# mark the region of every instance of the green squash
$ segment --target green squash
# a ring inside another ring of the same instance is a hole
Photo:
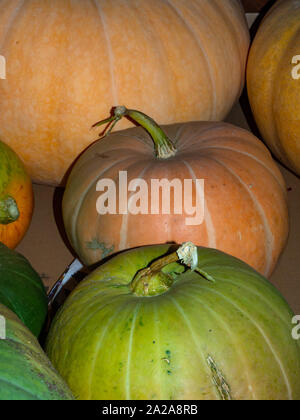
[[[65,383],[57,373],[40,346],[37,340],[12,311],[0,304],[0,321],[1,329],[5,324],[6,338],[0,341],[0,400],[72,400],[73,396]],[[3,330],[1,336],[3,338]]]
[[[292,338],[292,323],[293,313],[281,295],[265,278],[241,261],[217,250],[195,247],[191,258],[181,260],[185,244],[180,248],[168,245],[142,247],[119,254],[98,268],[77,286],[57,313],[47,339],[46,350],[51,361],[69,385],[76,398],[105,400],[109,399],[232,400],[300,400],[300,343]]]
[[[0,302],[16,313],[20,319],[30,330],[34,335],[38,336],[44,323],[47,313],[47,295],[42,281],[37,273],[32,267],[25,257],[18,253],[6,247],[4,244],[0,243]]]

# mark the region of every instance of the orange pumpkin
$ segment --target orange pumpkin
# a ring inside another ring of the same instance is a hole
[[[6,80],[0,81],[0,135],[5,142],[13,147],[27,165],[34,180],[45,183],[56,184],[61,182],[67,170],[79,153],[96,139],[90,128],[95,121],[106,116],[107,110],[119,103],[125,103],[132,107],[144,110],[163,124],[193,120],[222,120],[239,96],[244,83],[246,61],[249,45],[249,33],[242,7],[237,0],[174,0],[170,1],[128,0],[79,0],[75,1],[63,0],[0,0],[0,54],[6,58]],[[123,128],[129,125],[124,122]]]
[[[92,264],[114,252],[147,244],[178,243],[192,241],[198,245],[216,248],[244,260],[266,276],[270,275],[285,244],[288,232],[288,216],[285,185],[280,172],[264,144],[249,132],[225,123],[195,122],[165,126],[163,132],[153,121],[143,114],[117,106],[114,116],[106,121],[118,120],[125,115],[135,120],[152,133],[157,156],[153,152],[153,144],[148,134],[140,126],[111,134],[97,142],[86,150],[76,163],[69,177],[63,200],[63,214],[67,234],[74,249],[85,264]],[[170,214],[164,214],[163,200],[152,198],[151,182],[156,179],[180,180],[182,185],[189,180],[194,183],[193,188],[184,190],[183,194],[195,208],[202,203],[197,198],[201,192],[196,186],[198,180],[204,180],[204,221],[195,226],[186,222],[190,212],[188,207],[182,205],[182,213],[173,211],[175,194],[170,194]],[[127,189],[134,179],[143,179],[148,184],[148,214],[134,214],[141,205],[133,189],[129,192],[127,202],[124,196],[125,187],[120,185],[120,172],[125,172],[128,180]],[[98,186],[101,180],[114,182],[116,189],[116,213],[101,211],[107,207],[104,185]],[[150,206],[151,200],[158,209],[158,215]],[[99,198],[103,205],[100,209]]]
[[[300,176],[300,123],[299,119],[300,111],[300,0],[282,0],[276,2],[263,21],[254,40],[250,53],[247,74],[247,81],[250,103],[258,126],[265,141],[277,158]]]
[[[13,150],[7,145],[0,141],[0,241],[10,248],[15,248],[22,239],[28,228],[31,220],[33,209],[33,195],[31,179],[27,173],[22,162]]]

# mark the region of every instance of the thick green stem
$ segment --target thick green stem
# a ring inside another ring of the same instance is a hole
[[[14,222],[18,219],[20,214],[19,211],[17,204],[14,198],[10,196],[7,196],[0,200],[0,224],[5,224],[3,225],[9,224]]]
[[[104,124],[113,123],[107,133],[111,131],[118,121],[124,117],[128,117],[146,129],[151,136],[154,142],[155,147],[156,157],[160,159],[167,159],[175,155],[177,150],[171,141],[164,132],[154,120],[145,114],[139,111],[128,109],[123,106],[118,106],[114,108],[114,114],[113,116],[98,123],[94,125],[94,127],[99,126]]]
[[[161,258],[154,262],[148,267],[138,272],[131,282],[131,288],[132,292],[139,296],[154,296],[165,292],[170,288],[174,281],[172,277],[160,271],[169,264],[180,261],[189,267],[193,270],[197,270],[198,260],[198,256],[197,247],[190,242],[187,242],[182,245],[177,251]]]

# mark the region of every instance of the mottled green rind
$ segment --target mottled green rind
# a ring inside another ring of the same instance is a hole
[[[173,274],[180,271],[174,264],[163,271],[171,271],[175,280],[169,291],[158,296],[148,297],[138,297],[132,294],[128,284],[138,271],[169,250],[169,245],[138,248],[118,255],[99,267],[74,290],[58,313],[51,327],[46,346],[47,352],[54,365],[68,383],[77,399],[180,399],[275,400],[300,399],[300,342],[292,339],[293,313],[279,292],[263,277],[241,261],[215,250],[198,248],[200,275],[189,270],[185,273]]]
[[[30,178],[29,177],[22,162],[18,156],[11,148],[1,141],[0,142],[0,200],[4,194],[5,195],[8,188],[13,179],[19,178],[24,179]]]
[[[0,302],[16,313],[21,320],[30,330],[35,336],[39,336],[47,314],[47,295],[43,283],[38,274],[32,267],[25,257],[18,253],[8,248],[0,242]]]
[[[0,304],[0,316],[4,317],[6,321],[6,340],[0,340],[0,400],[70,400],[74,399],[70,391],[65,383],[55,370],[40,346],[37,340],[12,311]]]

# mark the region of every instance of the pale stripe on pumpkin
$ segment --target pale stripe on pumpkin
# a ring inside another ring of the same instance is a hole
[[[252,385],[250,385],[254,382],[250,379],[250,374],[251,372],[245,358],[240,350],[240,344],[236,342],[230,328],[214,310],[206,304],[200,299],[194,295],[187,293],[183,293],[181,294],[187,296],[191,299],[193,299],[200,303],[202,307],[212,314],[218,324],[218,325],[222,325],[227,335],[231,339],[233,344],[232,348],[235,349],[243,367],[243,374],[245,374],[247,378],[247,385],[248,389],[252,395],[252,396],[255,401],[257,399]],[[238,399],[238,396],[235,397]]]
[[[103,11],[99,2],[99,0],[93,0],[97,9],[100,20],[101,20],[104,32],[106,43],[107,44],[108,58],[110,70],[111,83],[112,97],[112,106],[116,106],[119,102],[118,101],[118,91],[117,89],[115,76],[114,69],[115,68],[114,61],[114,56],[110,38],[109,34],[108,25],[104,15],[104,11]]]
[[[126,369],[127,367],[126,374],[126,391],[125,389],[126,395],[126,399],[129,400],[131,399],[130,386],[130,373],[132,354],[132,350],[134,331],[135,331],[136,319],[141,303],[137,304],[134,313],[130,332],[129,343],[128,351],[127,364]]]
[[[128,201],[128,205],[127,210],[128,208],[127,214],[122,215],[122,221],[120,233],[119,247],[119,251],[127,248],[128,230],[128,220],[130,216],[130,208],[132,201],[133,195],[134,197],[135,192],[132,192],[129,197]],[[139,179],[143,179],[143,177],[148,169],[151,165],[153,163],[149,163],[141,172],[137,177]]]
[[[205,193],[204,196],[205,203],[204,212],[204,219],[206,226],[209,241],[208,246],[208,247],[213,248],[217,248],[216,234],[213,222],[212,217],[208,208],[207,201],[205,198]],[[193,169],[189,163],[185,161],[183,161],[186,166],[188,169],[194,182],[196,187],[197,187],[196,179],[197,179],[196,175]],[[199,194],[198,190],[197,189],[197,194]],[[204,188],[205,190],[205,185]]]
[[[262,206],[257,199],[257,198],[246,183],[231,169],[223,162],[216,158],[210,158],[214,160],[232,174],[249,194],[262,220],[266,234],[265,239],[265,253],[266,259],[264,271],[264,274],[267,278],[270,273],[271,268],[272,264],[272,257],[274,246],[274,237],[264,210]]]
[[[213,289],[209,289],[206,287],[201,285],[201,288],[209,291],[210,292],[219,296],[233,306],[247,318],[250,319],[249,320],[261,334],[268,346],[275,360],[278,365],[283,377],[287,390],[287,395],[289,400],[293,400],[291,385],[285,371],[284,365],[273,346],[271,341],[265,332],[253,318],[249,313],[241,309],[240,306],[233,302],[230,298],[226,297],[222,294]]]

